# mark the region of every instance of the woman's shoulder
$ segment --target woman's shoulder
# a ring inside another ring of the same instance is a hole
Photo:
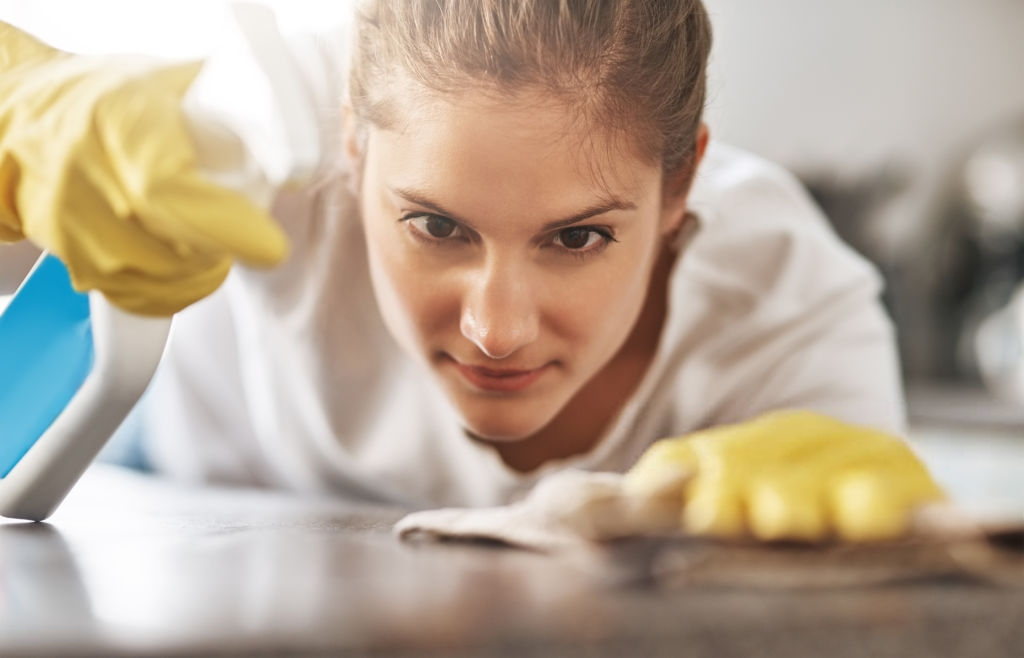
[[[797,178],[785,168],[753,153],[721,142],[711,142],[696,175],[690,197],[690,205],[699,214],[702,210],[710,216],[703,219],[708,222],[715,221],[719,216],[756,209],[761,216],[767,210],[779,208],[789,210],[784,218],[793,219],[792,212],[798,211],[814,217],[814,221],[823,221],[823,216]]]
[[[873,266],[842,241],[833,230],[829,221],[796,177],[784,168],[756,155],[728,145],[715,143],[710,146],[697,174],[690,197],[690,209],[698,218],[699,230],[684,255],[680,275],[699,282],[721,300],[730,299],[744,308],[763,307],[766,302],[780,303],[784,300],[802,306],[849,286],[878,287],[878,278]]]
[[[899,427],[901,414],[890,326],[878,298],[883,281],[872,264],[839,239],[826,217],[794,175],[765,159],[732,147],[717,145],[710,148],[694,187],[691,208],[699,220],[697,232],[681,254],[671,282],[670,317],[663,334],[662,366],[673,370],[660,394],[672,413],[666,423],[672,434],[751,417],[770,409],[796,405],[844,417],[874,418],[880,426]]]

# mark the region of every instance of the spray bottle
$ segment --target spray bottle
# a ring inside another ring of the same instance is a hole
[[[51,515],[145,391],[156,371],[172,329],[172,318],[139,317],[114,307],[99,292],[76,293],[62,263],[54,255],[43,254],[0,315],[0,516],[39,521]],[[202,171],[215,182],[242,192],[258,206],[268,209],[278,188],[307,180],[319,162],[320,148],[317,119],[310,98],[269,8],[240,3],[229,5],[229,29],[221,46],[206,61],[184,100],[184,110]]]

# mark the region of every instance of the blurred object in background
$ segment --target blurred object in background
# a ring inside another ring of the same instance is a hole
[[[932,292],[932,324],[936,330],[935,374],[940,377],[981,381],[995,393],[1024,403],[1024,294],[1021,287],[1024,282],[1024,116],[990,132],[969,151],[955,169],[948,190],[949,194],[937,235],[937,256],[926,287]]]
[[[851,246],[874,261],[887,261],[894,257],[885,230],[880,221],[884,214],[883,209],[909,188],[910,174],[905,167],[892,163],[867,173],[852,174],[820,167],[799,175],[802,181],[833,224],[836,231]]]
[[[917,296],[910,272],[913,263],[897,248],[897,241],[891,234],[891,215],[900,214],[901,204],[912,184],[912,176],[907,167],[896,163],[890,163],[869,172],[858,174],[845,173],[831,168],[819,167],[800,173],[799,177],[817,203],[821,207],[841,238],[878,267],[886,282],[882,300],[897,326],[901,328],[900,339],[916,334],[912,325],[918,315],[915,310]]]
[[[914,191],[914,175],[909,167],[891,163],[861,175],[821,166],[801,172],[800,178],[829,218],[840,237],[878,266],[886,281],[884,303],[896,323],[905,376],[911,381],[932,381],[982,385],[1005,399],[1024,404],[1024,118],[991,129],[953,162],[932,203],[927,229],[918,233],[912,242],[901,241],[891,230],[893,222],[903,222],[901,200]]]
[[[879,268],[886,280],[885,303],[897,326],[905,376],[909,381],[954,383],[985,387],[1004,398],[1024,404],[1024,117],[988,130],[953,159],[933,196],[925,228],[909,242],[891,233],[891,224],[905,221],[903,200],[914,193],[915,177],[909,168],[891,163],[859,176],[819,167],[801,173],[801,179],[824,210],[840,236]]]

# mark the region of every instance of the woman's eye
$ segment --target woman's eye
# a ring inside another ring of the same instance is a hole
[[[598,244],[607,240],[608,236],[590,227],[574,227],[559,231],[556,237],[556,242],[567,249],[575,251],[583,251],[594,247]]]
[[[443,239],[452,237],[456,232],[458,228],[457,224],[452,220],[444,217],[433,215],[424,215],[413,217],[408,220],[415,230],[424,235],[434,239]]]

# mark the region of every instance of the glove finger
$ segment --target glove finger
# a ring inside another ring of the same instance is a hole
[[[225,258],[206,267],[195,269],[190,272],[169,280],[153,278],[144,272],[136,270],[125,270],[115,277],[106,279],[103,285],[98,288],[111,303],[123,310],[143,316],[168,317],[213,293],[226,279],[232,264],[230,260]]]
[[[213,292],[225,279],[231,266],[229,258],[212,259],[206,258],[183,261],[170,254],[166,246],[155,241],[144,232],[122,227],[113,232],[104,232],[105,240],[97,233],[83,232],[84,239],[69,234],[61,237],[54,252],[67,266],[73,286],[80,291],[97,290],[103,293],[113,304],[126,311],[148,316],[170,316]]]
[[[157,88],[161,89],[179,99],[185,95],[203,67],[203,62],[198,60],[178,63],[152,71],[147,76],[147,81],[151,83]]]
[[[156,234],[160,235],[184,252],[195,250],[206,253],[225,254],[252,266],[267,267],[280,264],[288,255],[288,242],[284,232],[271,216],[258,208],[241,194],[210,182],[195,173],[185,173],[175,178],[164,180],[151,185],[149,194],[138,209],[140,221]]]
[[[748,520],[751,533],[758,539],[768,541],[790,540],[795,541],[818,542],[827,538],[830,531],[826,515],[826,509],[820,487],[814,482],[805,479],[795,480],[790,478],[782,479],[777,477],[760,479],[751,486],[748,499]]]
[[[213,292],[226,278],[232,263],[228,257],[181,260],[167,246],[155,240],[146,232],[126,224],[112,231],[83,232],[79,235],[67,234],[58,244],[60,250],[53,250],[66,264],[74,287],[79,291],[96,290],[101,292],[115,305],[124,310],[145,316],[170,316]]]
[[[709,478],[705,476],[700,476],[688,487],[683,514],[683,526],[690,534],[728,539],[738,539],[747,535],[746,513],[743,506],[739,484],[724,478]]]
[[[697,473],[698,465],[691,441],[687,438],[662,439],[648,447],[634,466],[627,472],[623,485],[625,494],[636,498],[663,497],[674,491],[682,498],[684,484]]]
[[[0,21],[0,73],[7,71],[17,66],[23,65],[37,60],[41,61],[53,57],[61,52],[7,23]]]
[[[280,262],[287,256],[287,239],[271,217],[239,193],[204,179],[196,169],[196,155],[180,109],[180,99],[168,90],[157,87],[150,77],[126,85],[105,97],[97,108],[95,116],[104,152],[142,226],[175,248],[183,258],[198,253],[230,256],[253,266],[270,266]],[[163,74],[183,85],[197,68],[192,64],[165,70]]]
[[[181,258],[172,245],[155,236],[138,221],[124,196],[105,168],[89,167],[87,163],[75,170],[65,170],[65,177],[29,176],[23,182],[21,194],[33,202],[24,205],[24,230],[36,244],[55,253],[67,266],[74,287],[78,290],[99,290],[121,309],[146,315],[170,315],[213,291],[225,277],[231,262],[223,253],[212,256],[199,253],[191,258]]]
[[[0,242],[9,243],[16,242],[22,240],[25,236],[20,226],[20,222],[15,214],[0,202]],[[3,172],[0,172],[1,177]]]
[[[845,473],[834,481],[830,495],[834,530],[838,537],[846,541],[859,542],[877,541],[898,538],[906,533],[910,519],[911,502],[905,491],[891,475],[874,470],[861,469]]]

